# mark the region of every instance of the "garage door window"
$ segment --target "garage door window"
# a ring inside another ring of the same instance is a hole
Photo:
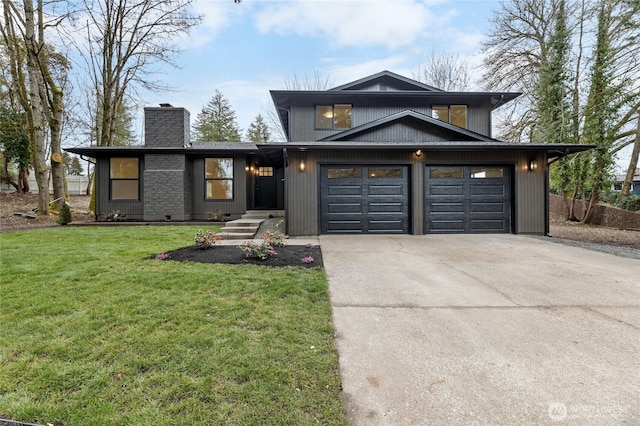
[[[494,178],[503,178],[504,174],[504,169],[502,168],[473,167],[470,170],[471,178],[477,179]]]
[[[328,168],[328,179],[354,178],[361,178],[361,168]]]
[[[369,168],[369,178],[402,178],[403,176],[401,168]]]
[[[430,171],[430,177],[433,179],[441,179],[462,178],[463,176],[463,168],[459,167],[432,167]]]

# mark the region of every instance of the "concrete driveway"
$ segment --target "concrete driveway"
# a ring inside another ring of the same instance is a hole
[[[323,258],[328,279],[346,408],[351,425],[403,425],[640,424],[640,261],[550,242],[540,238],[512,235],[433,235],[425,236],[320,236]]]

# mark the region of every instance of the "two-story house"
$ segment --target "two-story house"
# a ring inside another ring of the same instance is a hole
[[[96,159],[96,215],[101,216],[120,209],[130,220],[151,221],[177,221],[206,220],[209,212],[221,210],[232,219],[252,209],[285,209],[286,231],[292,236],[338,233],[526,233],[543,234],[548,232],[548,165],[560,157],[591,148],[583,145],[508,143],[491,138],[492,111],[517,97],[518,93],[488,92],[447,92],[390,72],[386,71],[325,91],[273,90],[271,96],[288,140],[280,143],[190,143],[190,112],[165,104],[145,110],[145,146],[72,148],[68,151]]]

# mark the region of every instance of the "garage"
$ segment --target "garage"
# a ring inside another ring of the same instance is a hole
[[[405,234],[409,233],[409,171],[407,166],[389,165],[327,165],[321,167],[320,201],[321,211],[321,234],[370,233],[394,233]]]
[[[503,166],[477,166],[427,166],[425,172],[425,222],[424,227],[425,233],[506,233],[511,232],[511,190],[510,168]]]

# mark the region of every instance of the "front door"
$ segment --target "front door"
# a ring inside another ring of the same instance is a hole
[[[255,177],[254,198],[254,207],[260,209],[277,209],[277,198],[278,178],[273,167],[267,166],[269,167],[258,167],[258,169]]]

